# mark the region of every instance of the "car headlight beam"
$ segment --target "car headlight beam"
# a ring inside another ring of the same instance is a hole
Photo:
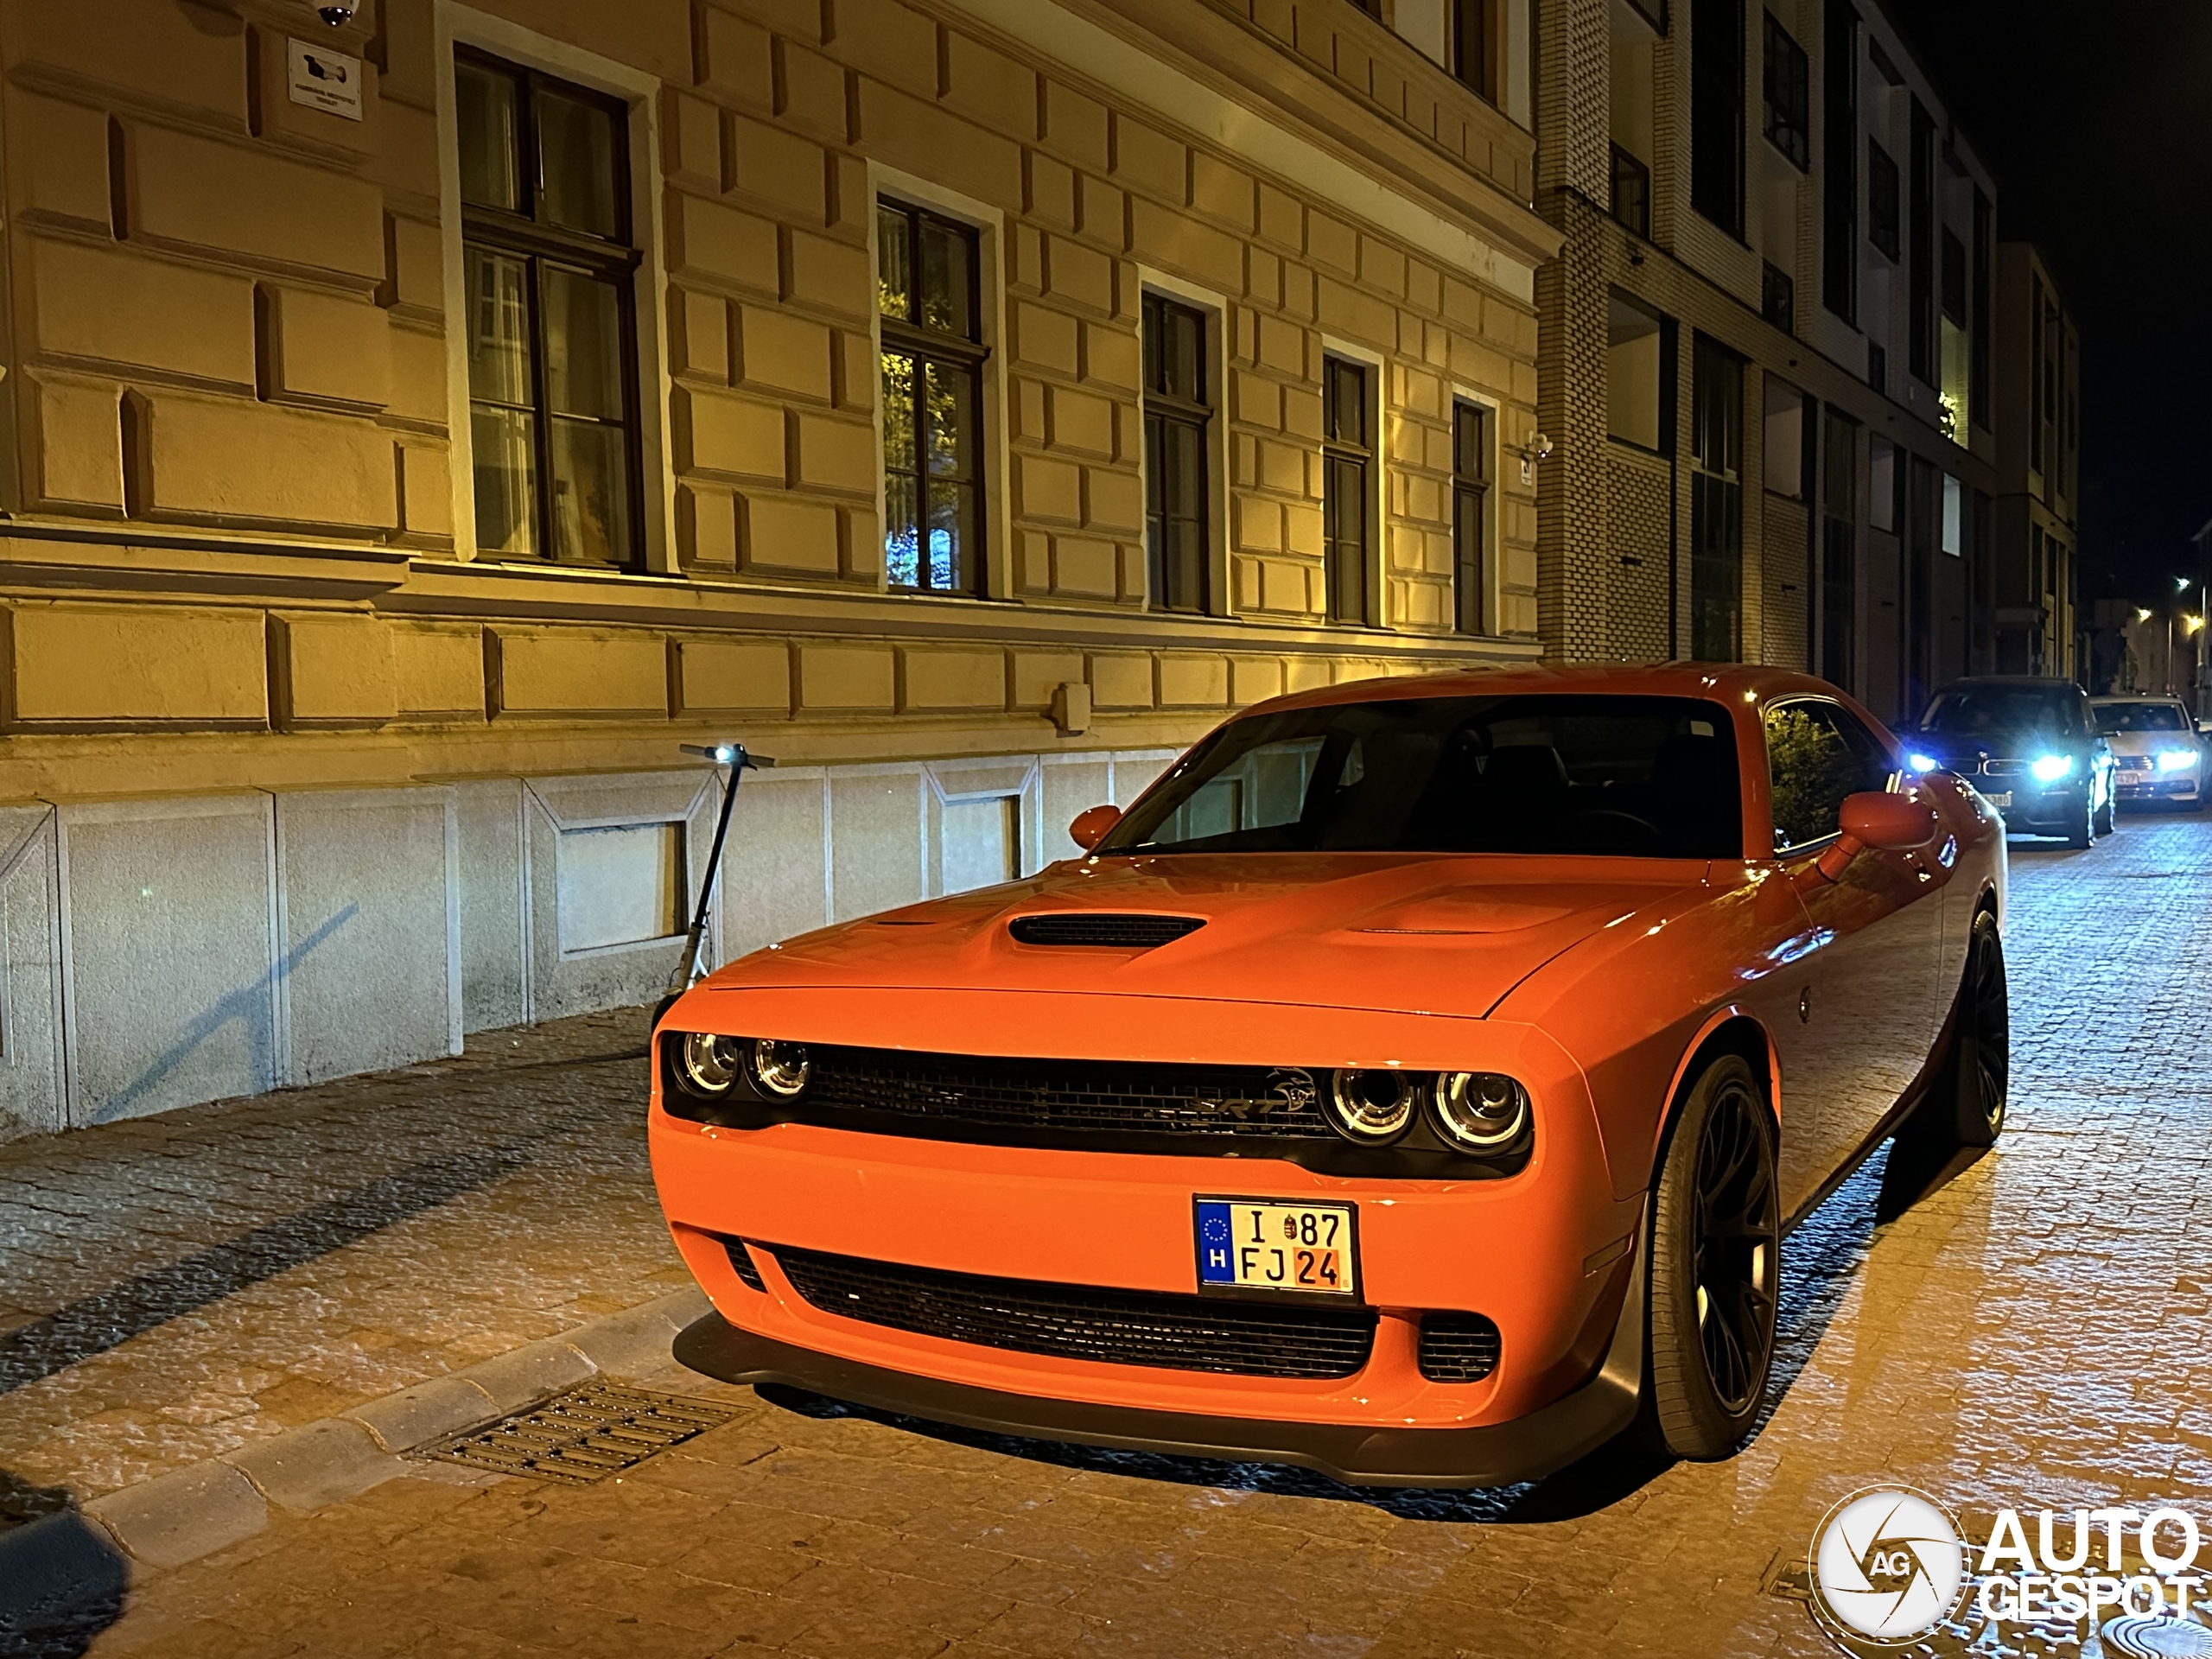
[[[1462,1150],[1485,1153],[1500,1151],[1519,1140],[1529,1122],[1531,1106],[1525,1089],[1516,1080],[1497,1073],[1446,1072],[1438,1075],[1431,1092],[1430,1104],[1434,1122],[1446,1141]]]
[[[1906,763],[1909,769],[1916,773],[1925,774],[1940,769],[1941,763],[1936,758],[1921,752],[1914,752],[1906,755]]]
[[[1348,1139],[1363,1145],[1377,1146],[1396,1141],[1410,1125],[1426,1079],[1423,1075],[1386,1069],[1342,1069],[1332,1073],[1327,1101],[1333,1126]]]
[[[2037,781],[2047,784],[2056,783],[2068,777],[2074,770],[2075,762],[2071,756],[2061,754],[2045,754],[2034,759],[2029,770]]]
[[[2177,772],[2192,767],[2197,763],[2198,756],[2196,751],[2185,749],[2174,749],[2158,752],[2156,757],[2157,769],[2163,772]]]

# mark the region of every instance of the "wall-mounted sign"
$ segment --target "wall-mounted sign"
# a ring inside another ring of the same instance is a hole
[[[363,119],[360,60],[293,38],[288,41],[289,93],[291,102],[357,121]]]

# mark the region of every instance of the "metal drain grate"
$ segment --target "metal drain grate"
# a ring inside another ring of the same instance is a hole
[[[496,1422],[450,1437],[416,1454],[522,1477],[577,1484],[594,1483],[734,1418],[735,1410],[707,1402],[594,1382]]]

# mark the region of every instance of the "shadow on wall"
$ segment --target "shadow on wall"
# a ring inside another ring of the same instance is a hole
[[[27,1484],[0,1468],[0,1659],[73,1659],[87,1652],[96,1637],[120,1618],[129,1582],[128,1563],[102,1530],[76,1512],[63,1491]]]
[[[359,913],[359,904],[348,904],[290,950],[268,973],[226,995],[190,1022],[180,1039],[136,1078],[99,1105],[89,1121],[98,1124],[130,1115],[131,1108],[149,1094],[195,1051],[233,1022],[242,1022],[252,1028],[255,1052],[274,1055],[273,995],[279,983],[295,971],[302,961]]]

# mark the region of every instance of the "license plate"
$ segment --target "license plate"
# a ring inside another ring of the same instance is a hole
[[[2000,810],[2008,809],[2012,805],[2013,802],[2012,791],[1998,792],[1985,792],[1985,798],[1991,805]]]
[[[1199,1289],[1357,1299],[1358,1292],[1356,1210],[1353,1205],[1201,1196],[1194,1198],[1194,1233]]]

